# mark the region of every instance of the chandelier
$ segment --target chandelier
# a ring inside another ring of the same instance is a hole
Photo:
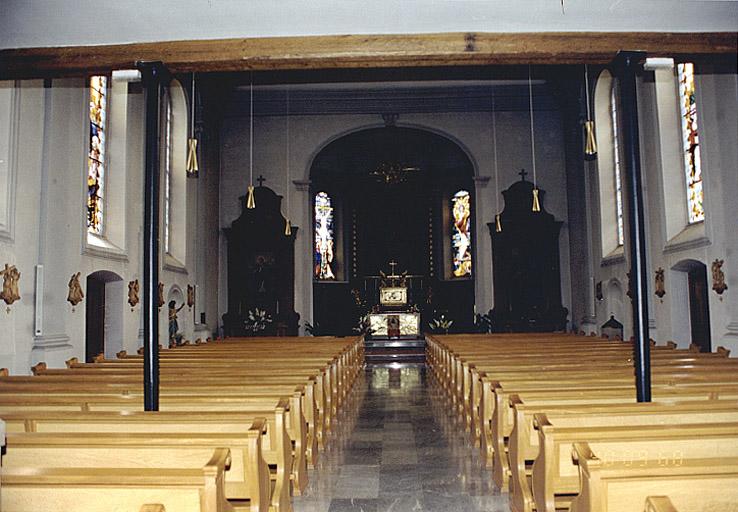
[[[369,173],[369,175],[375,178],[380,183],[387,185],[399,184],[405,182],[411,174],[420,170],[419,167],[405,165],[396,163],[382,162],[377,168]]]

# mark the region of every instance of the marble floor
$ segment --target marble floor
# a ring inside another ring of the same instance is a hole
[[[389,512],[440,511],[447,512],[468,511],[507,512],[509,508],[507,495],[499,493],[492,482],[490,473],[482,468],[477,450],[473,449],[466,440],[463,431],[442,411],[442,402],[427,383],[425,370],[422,366],[395,368],[390,365],[367,367],[364,378],[357,382],[339,430],[335,434],[315,469],[309,471],[310,482],[306,494],[294,499],[294,512]]]

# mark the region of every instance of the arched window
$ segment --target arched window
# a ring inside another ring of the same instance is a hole
[[[678,80],[682,141],[687,193],[688,221],[691,224],[703,221],[705,217],[703,202],[703,194],[701,165],[695,92],[694,65],[690,63],[678,64]]]
[[[164,129],[162,145],[162,154],[163,158],[162,162],[164,178],[164,203],[163,207],[164,227],[164,250],[167,254],[171,253],[170,243],[171,237],[172,192],[172,103],[170,94],[165,94],[164,117]]]
[[[106,156],[107,105],[108,91],[108,78],[104,76],[91,76],[89,83],[89,125],[90,129],[89,138],[87,185],[88,192],[87,201],[87,228],[89,233],[100,236],[104,234],[104,208],[105,186]]]
[[[624,242],[623,207],[621,172],[621,161],[619,139],[618,108],[617,107],[617,83],[613,81],[610,96],[610,111],[611,115],[612,129],[614,181],[615,200],[616,206],[617,234],[618,246],[622,246]]]
[[[332,280],[336,278],[333,267],[334,255],[334,216],[332,204],[330,196],[325,192],[321,191],[316,194],[315,199],[314,225],[315,237],[315,266],[314,275],[317,280]]]
[[[454,277],[466,277],[471,275],[472,271],[472,255],[471,218],[471,200],[469,192],[465,190],[460,190],[455,193],[451,199],[451,216],[452,222],[451,237],[452,259],[452,268]]]

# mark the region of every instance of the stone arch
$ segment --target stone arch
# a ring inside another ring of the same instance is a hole
[[[605,305],[606,309],[606,318],[608,318],[612,315],[620,322],[625,325],[626,324],[625,319],[626,312],[624,306],[624,293],[622,283],[616,278],[611,278],[606,284],[604,292]]]
[[[711,349],[708,295],[707,268],[705,263],[696,259],[685,258],[672,265],[665,284],[667,293],[672,295],[671,300],[672,336],[674,341],[681,347],[687,348],[692,343],[699,345],[702,351],[710,351]]]
[[[316,157],[323,152],[323,150],[333,143],[347,136],[360,132],[385,127],[385,123],[369,123],[360,125],[335,133],[316,146],[307,159],[305,168],[303,172],[304,180],[310,180],[313,167]],[[400,128],[405,128],[428,132],[448,140],[460,148],[464,153],[471,164],[474,178],[479,176],[479,165],[472,151],[459,139],[446,131],[433,127],[417,123],[407,123],[399,122],[395,125]]]
[[[124,328],[123,313],[125,309],[125,288],[123,278],[115,272],[106,270],[99,270],[89,274],[86,279],[86,305],[85,359],[89,361],[100,353],[104,354],[106,358],[114,358],[117,352],[123,350],[124,338],[123,340]]]

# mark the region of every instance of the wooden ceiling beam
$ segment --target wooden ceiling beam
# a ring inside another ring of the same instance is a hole
[[[569,32],[565,33],[460,33],[381,35],[309,36],[179,41],[112,45],[10,49],[0,51],[0,78],[36,78],[86,75],[133,68],[136,61],[163,61],[172,72],[221,72],[278,70],[335,69],[538,64],[608,64],[619,50],[640,50],[652,55],[690,58],[738,53],[738,33],[659,33]]]

